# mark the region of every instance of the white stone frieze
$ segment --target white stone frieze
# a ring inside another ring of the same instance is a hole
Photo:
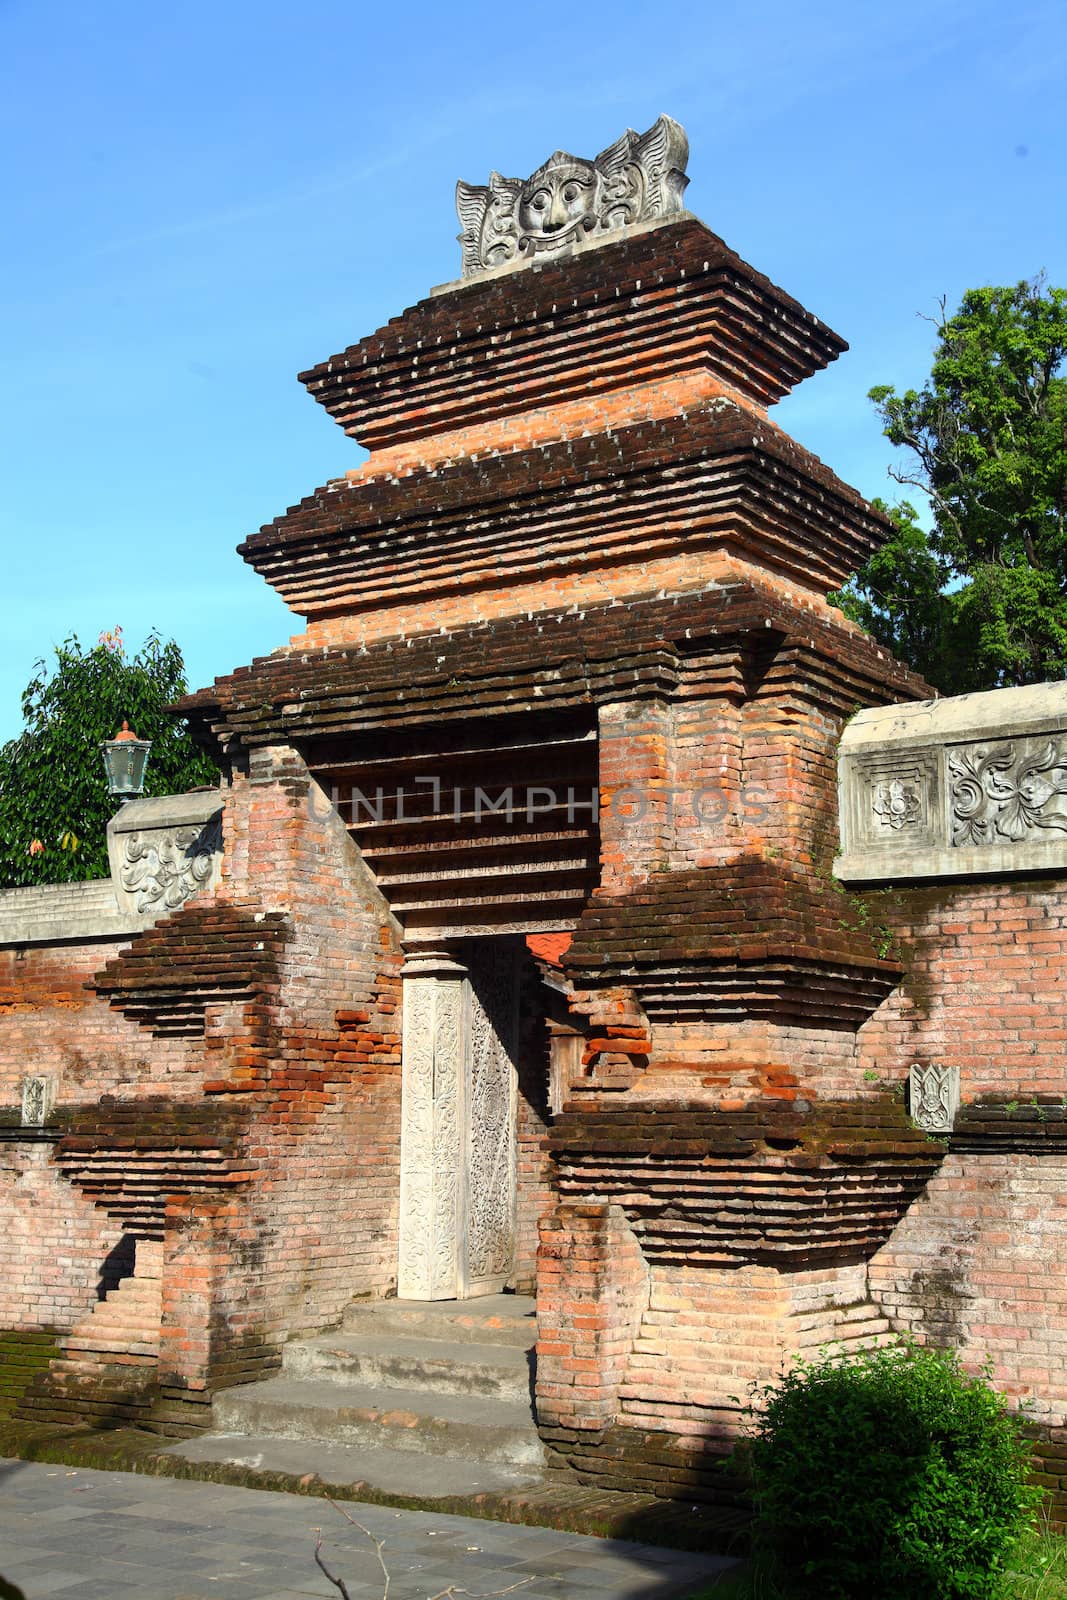
[[[868,882],[1013,873],[1067,867],[1067,683],[1053,683],[862,711],[845,729],[839,751],[841,851],[834,869],[843,881]]]

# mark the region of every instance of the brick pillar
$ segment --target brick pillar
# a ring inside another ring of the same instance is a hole
[[[673,724],[672,708],[662,703],[641,701],[602,706],[599,712],[599,770],[602,889],[609,894],[627,890],[666,859],[671,833],[674,798],[670,783]]]
[[[563,1205],[541,1222],[538,1264],[538,1329],[536,1399],[537,1417],[547,1440],[565,1440],[572,1431],[601,1431],[616,1422],[620,1387],[649,1296],[649,1272],[639,1244],[620,1206],[603,1204]]]
[[[263,1284],[261,1271],[255,1265],[255,1229],[246,1218],[243,1200],[176,1196],[168,1199],[163,1251],[162,1319],[159,1366],[161,1387],[166,1398],[206,1403],[211,1390],[266,1375],[280,1363],[277,1348],[264,1337]]]

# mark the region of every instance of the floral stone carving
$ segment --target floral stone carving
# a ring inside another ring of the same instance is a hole
[[[112,881],[121,906],[138,916],[155,919],[178,909],[196,894],[215,886],[222,866],[222,801],[218,791],[206,791],[128,802],[107,828]]]
[[[683,211],[682,198],[687,183],[688,140],[680,124],[663,115],[641,136],[630,130],[590,161],[558,150],[526,180],[491,174],[488,186],[457,183],[456,204],[461,225],[462,273],[465,279],[495,267],[560,255],[582,242],[635,223],[665,219]]]
[[[841,851],[835,863],[835,874],[845,883],[900,882],[924,878],[948,878],[1067,869],[1067,682],[1060,681],[862,710],[844,728],[839,751]]]
[[[960,1076],[958,1067],[916,1063],[909,1070],[909,1104],[911,1117],[918,1127],[929,1133],[943,1133],[952,1131],[960,1100]]]
[[[884,825],[896,831],[919,822],[922,814],[922,802],[918,790],[901,778],[893,778],[875,785],[872,797],[872,810]]]
[[[948,761],[953,846],[984,845],[1040,838],[1043,830],[1067,831],[1067,739],[1023,739],[993,746],[979,745],[951,750]]]

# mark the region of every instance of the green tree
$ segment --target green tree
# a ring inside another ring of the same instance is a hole
[[[955,693],[1067,676],[1067,375],[1067,292],[1037,279],[1008,287],[970,289],[954,316],[936,319],[938,342],[929,380],[921,391],[879,386],[869,391],[888,438],[908,454],[907,468],[890,470],[897,482],[923,491],[929,497],[934,527],[924,537],[914,508],[906,503],[893,513],[897,531],[836,598],[844,610],[943,691]]]
[[[146,795],[177,793],[218,780],[213,763],[193,746],[185,726],[165,709],[187,689],[181,648],[152,634],[138,654],[126,656],[119,627],[86,650],[73,636],[56,649],[54,664],[39,660],[22,698],[24,730],[0,749],[0,886],[13,886],[107,877],[106,825],[118,806],[109,796],[99,743],[113,737],[125,719],[138,736],[152,741],[145,786]]]

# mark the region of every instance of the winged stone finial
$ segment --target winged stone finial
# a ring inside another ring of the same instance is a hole
[[[643,135],[630,130],[590,161],[558,150],[526,180],[505,178],[494,171],[487,186],[457,183],[456,202],[461,228],[462,274],[466,279],[500,265],[563,254],[580,242],[638,222],[663,219],[682,212],[689,144],[681,125],[664,115]]]

